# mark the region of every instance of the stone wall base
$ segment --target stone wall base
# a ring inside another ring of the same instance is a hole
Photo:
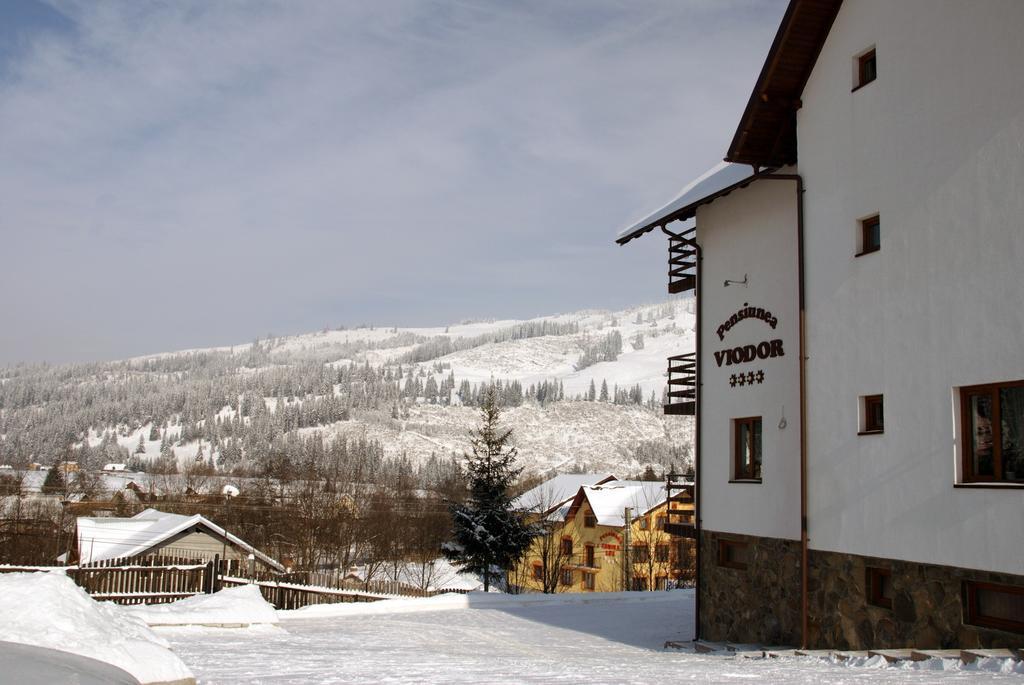
[[[963,584],[969,581],[1024,587],[1024,576],[823,551],[809,549],[808,618],[808,648],[854,650],[896,648],[938,649],[1020,647],[1024,642],[1024,635],[966,624]],[[701,534],[701,637],[707,640],[794,646],[801,646],[800,542],[703,530]],[[892,607],[877,606],[868,602],[867,580],[868,568],[881,568],[891,573],[888,593]],[[729,559],[719,560],[721,540],[747,545],[739,554],[747,568],[728,567]]]
[[[701,637],[708,640],[769,645],[786,645],[799,646],[800,635],[801,579],[801,547],[798,541],[730,534],[702,530],[700,539],[701,553],[700,601]],[[719,544],[722,540],[746,544],[746,569],[719,566]]]
[[[809,554],[809,640],[815,646],[851,649],[882,648],[953,649],[1018,647],[1024,643],[1024,635],[967,624],[963,584],[972,581],[1024,587],[1024,576],[897,560],[811,550]],[[891,574],[891,608],[875,606],[867,602],[866,576],[868,567],[890,570]]]

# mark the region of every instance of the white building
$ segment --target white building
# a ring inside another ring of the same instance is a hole
[[[697,413],[700,637],[713,639],[844,648],[1016,646],[1024,639],[1024,87],[1024,50],[1020,49],[1024,2],[1013,0],[792,0],[723,163],[688,187],[675,201],[619,234],[621,244],[659,227],[671,236],[670,292],[697,291],[699,332],[696,360],[675,358],[670,413]]]

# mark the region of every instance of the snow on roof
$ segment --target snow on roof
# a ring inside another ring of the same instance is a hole
[[[612,474],[560,474],[527,491],[513,501],[513,507],[521,511],[527,511],[539,513],[550,511],[558,507],[574,497],[582,486],[593,485],[616,479]]]
[[[242,540],[198,514],[189,516],[164,512],[149,508],[130,518],[102,517],[77,517],[79,560],[83,564],[110,559],[133,556],[139,554],[195,525],[201,525],[215,534],[226,538],[233,544],[280,571],[284,571],[284,566]]]
[[[697,206],[713,199],[723,192],[747,181],[754,175],[753,168],[747,165],[721,162],[685,186],[673,200],[654,212],[620,231],[615,240],[619,242],[625,242],[646,232],[670,215],[680,213],[679,219],[690,218]]]
[[[581,487],[581,493],[589,502],[599,525],[618,527],[625,526],[624,513],[625,507],[631,507],[633,516],[640,516],[666,502],[665,482],[660,481],[615,481],[604,485],[586,486]]]

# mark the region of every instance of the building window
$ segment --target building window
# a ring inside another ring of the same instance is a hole
[[[892,608],[892,586],[891,588],[892,577],[891,570],[882,568],[872,567],[867,567],[865,585],[867,603],[872,605],[890,609]]]
[[[571,557],[573,553],[573,542],[571,538],[562,538],[561,543],[561,551],[562,555],[567,557]]]
[[[859,434],[863,435],[865,434],[882,433],[884,429],[883,395],[871,395],[861,397],[861,424]]]
[[[533,580],[543,580],[544,577],[543,572],[543,568],[542,564],[537,563],[532,566],[533,576]]]
[[[969,482],[1024,482],[1024,381],[1017,382],[966,387],[960,389],[960,402],[962,419],[963,469],[963,480]]]
[[[1009,586],[966,581],[963,588],[966,620],[969,624],[1013,632],[1024,633],[1024,587]]]
[[[663,515],[658,515],[655,520],[655,524],[656,530],[664,530],[665,523],[666,517]]]
[[[747,543],[738,541],[723,539],[718,540],[718,565],[724,567],[742,570],[746,570],[749,559],[749,547]]]
[[[647,591],[647,577],[634,577],[632,580],[632,591]]]
[[[734,480],[761,481],[762,448],[762,428],[761,417],[734,419]]]
[[[585,565],[590,568],[596,567],[595,548],[593,545],[585,545]]]
[[[562,571],[561,584],[565,586],[571,586],[573,582],[573,574],[572,570],[567,569]]]
[[[859,244],[859,249],[856,256],[860,256],[880,250],[880,215],[875,215],[864,219],[859,222],[860,227]]]
[[[658,544],[656,548],[656,561],[662,563],[666,563],[670,561],[670,546],[667,544]]]
[[[874,48],[871,49],[855,58],[856,69],[854,91],[876,80],[877,76],[877,67],[876,52]]]
[[[595,574],[591,573],[584,573],[583,577],[584,589],[592,591],[595,589]]]
[[[638,528],[641,530],[647,530],[649,527],[649,525],[647,517],[642,517],[638,519]]]
[[[592,528],[596,527],[597,523],[597,519],[595,515],[592,511],[587,511],[584,516],[584,526],[588,528]]]
[[[647,563],[649,560],[649,551],[647,545],[635,545],[632,547],[633,563]]]

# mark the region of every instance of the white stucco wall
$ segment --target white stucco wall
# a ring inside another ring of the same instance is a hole
[[[1017,0],[851,0],[844,3],[803,94],[798,120],[799,165],[805,181],[808,354],[809,527],[812,548],[1024,574],[1024,490],[955,489],[958,421],[954,421],[954,387],[1024,378],[1024,55],[1019,38],[1024,24],[1024,3]],[[858,396],[884,394],[885,433],[858,437]],[[876,212],[881,215],[881,251],[855,258],[858,219]],[[854,56],[873,46],[877,49],[878,79],[851,93]]]
[[[761,181],[698,209],[697,238],[703,249],[701,298],[703,303],[702,364],[703,392],[701,492],[702,525],[709,530],[788,539],[799,539],[799,348],[796,184],[791,181]],[[732,419],[762,416],[762,483],[732,483]],[[731,365],[716,363],[715,352],[781,339],[784,356]],[[778,323],[774,329],[764,321],[752,317],[738,322],[720,338],[716,329],[746,304],[771,311]],[[760,371],[764,372],[764,383],[732,387],[729,382],[731,374]],[[724,286],[725,279],[742,280],[746,273],[749,284]],[[784,429],[778,427],[783,415],[787,421]]]

